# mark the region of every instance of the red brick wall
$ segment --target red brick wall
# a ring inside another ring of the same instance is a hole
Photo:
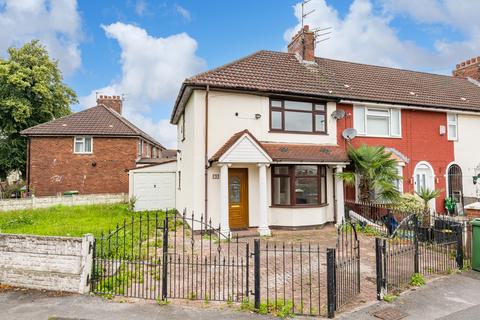
[[[110,193],[128,193],[128,174],[125,170],[135,167],[137,144],[137,138],[107,138],[93,137],[93,154],[73,154],[73,137],[32,137],[30,148],[30,184],[33,188],[36,196],[54,195],[71,190],[77,190],[81,194]]]
[[[402,138],[385,138],[363,137],[359,136],[352,140],[352,146],[358,146],[362,144],[375,145],[381,145],[387,147],[395,148],[409,158],[410,162],[406,164],[403,170],[403,182],[404,192],[413,192],[414,189],[413,174],[415,167],[420,161],[428,161],[433,168],[435,176],[435,188],[443,191],[436,201],[436,210],[440,212],[444,212],[444,203],[446,188],[445,170],[450,162],[454,161],[454,146],[453,141],[448,141],[447,135],[440,135],[439,130],[440,125],[447,126],[447,117],[445,113],[413,110],[403,110],[402,111]],[[353,105],[338,104],[338,108],[345,110],[348,115],[343,119],[339,120],[337,129],[339,146],[340,145],[345,147],[345,141],[341,135],[342,131],[346,128],[353,127]],[[351,190],[346,190],[346,196],[352,196]]]

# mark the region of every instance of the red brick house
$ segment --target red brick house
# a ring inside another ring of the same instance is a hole
[[[100,96],[97,100],[97,106],[26,129],[20,133],[28,138],[26,178],[30,190],[37,196],[45,196],[61,194],[67,191],[77,191],[81,194],[112,193],[128,193],[128,170],[137,166],[157,161],[167,151],[160,143],[134,125],[121,115],[122,109],[122,101],[119,96]]]

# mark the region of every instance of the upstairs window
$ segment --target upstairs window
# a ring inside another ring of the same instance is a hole
[[[379,137],[401,137],[401,113],[400,109],[388,108],[373,108],[362,106],[354,106],[354,127],[360,135]]]
[[[323,134],[327,132],[326,121],[326,103],[322,102],[311,102],[287,100],[275,99],[270,99],[270,131],[275,132],[311,133]]]
[[[81,154],[91,154],[93,151],[93,141],[92,137],[75,137],[74,140],[74,153]]]
[[[458,122],[457,115],[455,114],[447,114],[447,126],[448,140],[457,140],[458,138]]]
[[[140,156],[141,158],[142,152],[142,141],[140,140],[138,140],[137,151],[137,156]]]
[[[153,152],[152,150],[153,156],[153,158],[157,158],[157,148],[155,147],[153,147]]]
[[[151,150],[151,146],[148,144],[146,144],[146,158],[150,158]]]

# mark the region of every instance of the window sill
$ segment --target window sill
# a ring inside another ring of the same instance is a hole
[[[315,208],[320,208],[329,206],[328,202],[324,204],[314,205],[271,205],[270,208],[281,208],[296,209]]]
[[[329,135],[328,132],[312,132],[294,131],[287,131],[273,130],[269,130],[268,133],[272,133],[287,134],[295,134],[312,135]]]
[[[378,138],[395,139],[402,139],[402,136],[388,136],[376,135],[372,135],[358,134],[357,137],[368,138]]]
[[[92,152],[73,152],[73,154],[80,155],[91,155],[94,153]]]

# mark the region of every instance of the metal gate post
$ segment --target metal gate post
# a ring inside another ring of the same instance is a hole
[[[162,255],[163,259],[162,264],[162,296],[161,298],[164,302],[167,298],[167,287],[168,281],[167,279],[168,275],[167,271],[168,255],[168,231],[169,227],[168,216],[168,209],[164,220],[163,233],[163,240]]]
[[[335,314],[336,304],[336,286],[335,263],[336,258],[335,255],[335,249],[331,248],[327,248],[327,309],[328,315],[327,313],[328,318],[334,318]]]
[[[260,307],[260,240],[255,238],[254,243],[254,307],[256,311],[258,311]]]
[[[415,248],[414,255],[414,271],[415,273],[419,273],[419,234],[418,236],[419,230],[419,221],[417,215],[414,215],[414,250]]]
[[[458,226],[455,228],[456,232],[457,245],[456,247],[457,251],[456,258],[456,262],[459,269],[463,269],[464,265],[464,261],[463,242],[463,228],[462,226]]]
[[[377,300],[382,300],[383,298],[383,266],[382,261],[383,261],[382,257],[383,253],[382,246],[382,240],[381,238],[377,238],[375,239],[376,251],[376,278],[377,296]]]

